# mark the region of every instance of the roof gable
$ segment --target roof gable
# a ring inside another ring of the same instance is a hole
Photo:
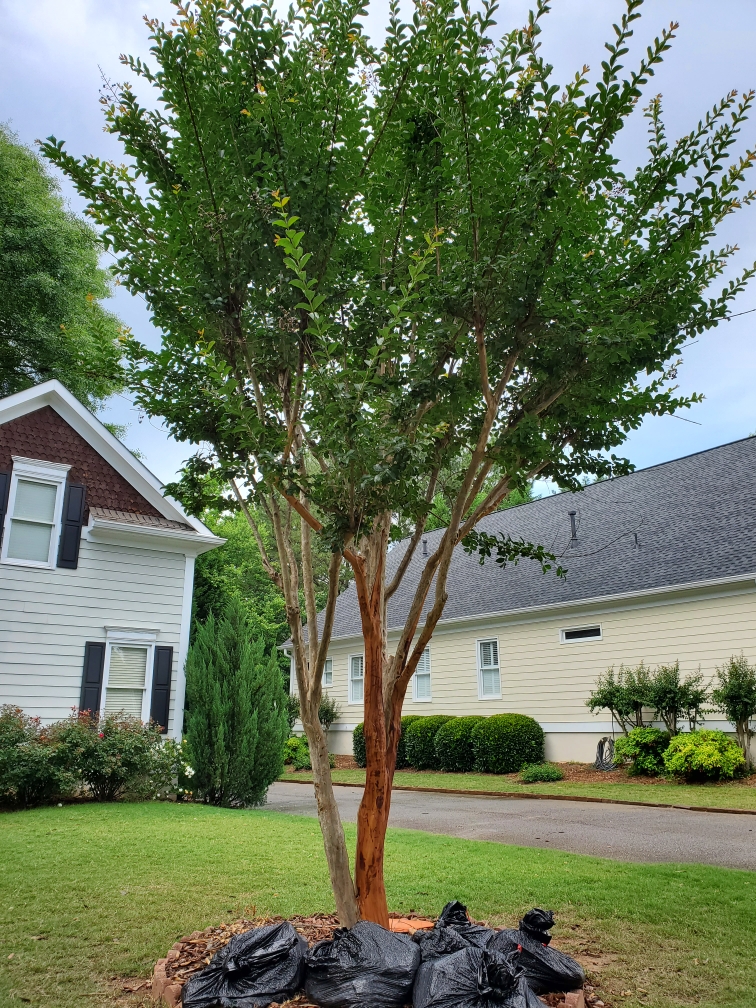
[[[88,488],[89,506],[162,517],[206,537],[212,534],[199,520],[185,513],[179,503],[164,495],[162,484],[118,439],[57,380],[52,380],[0,400],[0,468],[10,467],[10,455],[18,455],[71,464],[73,480],[85,483]]]

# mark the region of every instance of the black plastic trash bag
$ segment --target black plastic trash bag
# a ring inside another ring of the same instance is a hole
[[[337,929],[332,939],[320,942],[310,949],[306,957],[306,991],[309,998],[324,1008],[399,1008],[410,1003],[413,983],[420,961],[420,950],[408,935],[391,932],[372,922],[359,921],[350,929]]]
[[[290,923],[284,922],[254,929],[235,937],[213,957],[209,965],[189,980],[182,989],[182,1003],[185,1008],[265,1008],[273,1002],[283,1003],[302,989],[304,980],[304,960],[307,944]]]
[[[552,937],[547,932],[554,924],[553,913],[536,908],[527,913],[520,922],[520,930],[508,929],[497,932],[488,948],[505,954],[520,948],[520,961],[529,985],[535,993],[565,992],[581,988],[585,981],[585,974],[581,966],[569,955],[549,946]]]
[[[451,955],[423,963],[419,969],[413,991],[413,1008],[543,1008],[543,1004],[528,987],[516,951],[507,955],[471,946]]]
[[[471,943],[456,930],[450,927],[436,925],[433,929],[416,931],[412,938],[420,948],[421,959],[422,963],[450,955],[465,948],[470,947]]]
[[[466,907],[458,901],[450,901],[444,908],[435,926],[437,928],[451,928],[463,937],[472,945],[485,948],[495,933],[492,929],[483,926],[474,924],[469,920]]]

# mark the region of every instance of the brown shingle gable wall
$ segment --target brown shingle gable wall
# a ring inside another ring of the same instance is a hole
[[[91,507],[109,508],[159,517],[161,513],[151,504],[96,451],[50,406],[45,406],[0,426],[0,471],[11,471],[12,455],[70,465],[69,480],[83,484],[87,487],[87,504]]]

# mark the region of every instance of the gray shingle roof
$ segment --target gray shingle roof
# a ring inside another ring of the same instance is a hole
[[[528,559],[502,569],[491,559],[481,566],[477,557],[456,547],[448,580],[448,600],[442,620],[511,611],[756,573],[756,436],[588,486],[577,493],[562,493],[492,514],[480,523],[479,529],[541,544],[559,556],[568,574],[561,579]],[[424,561],[419,547],[400,588],[388,603],[388,628],[402,626]],[[353,583],[338,598],[333,634],[334,639],[362,635]],[[388,558],[389,579],[407,545],[405,541],[394,546]],[[577,545],[571,547],[569,511],[576,511]],[[441,535],[440,531],[426,533],[430,553]]]

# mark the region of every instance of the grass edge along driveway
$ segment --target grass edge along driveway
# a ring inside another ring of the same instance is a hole
[[[566,781],[550,783],[520,784],[514,776],[468,773],[397,771],[394,780],[394,787],[426,787],[467,791],[502,791],[526,794],[530,793],[611,799],[636,802],[756,810],[756,786],[753,776],[742,782],[691,785],[664,782],[658,783],[583,783]],[[333,782],[363,785],[365,778],[365,770],[332,770]],[[312,774],[305,771],[293,772],[287,767],[281,780],[312,781]]]
[[[152,965],[178,937],[202,927],[256,912],[286,915],[333,909],[317,820],[260,810],[241,811],[162,803],[69,806],[0,815],[0,1005],[28,1004],[58,1008],[114,1005],[112,978],[149,974]],[[698,1006],[705,1008],[752,1007],[752,931],[756,913],[756,873],[692,865],[635,865],[558,852],[447,838],[414,831],[390,830],[387,845],[389,903],[392,909],[437,914],[447,899],[460,898],[475,916],[497,923],[514,923],[525,909],[538,905],[557,910],[556,943],[583,960],[607,1005]],[[354,828],[347,824],[347,837],[353,846]]]

